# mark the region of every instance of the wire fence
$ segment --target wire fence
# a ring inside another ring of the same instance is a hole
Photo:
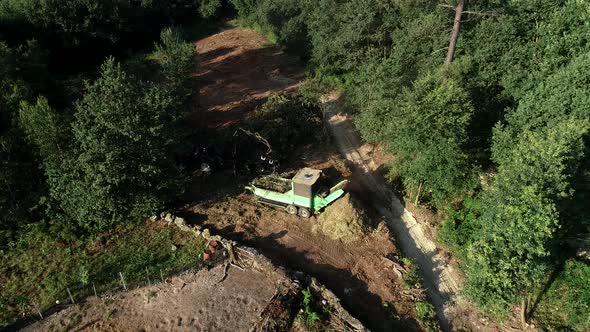
[[[131,291],[144,287],[149,287],[166,284],[167,279],[171,276],[176,276],[192,272],[202,268],[202,264],[197,264],[194,268],[179,270],[165,270],[148,266],[143,267],[143,276],[136,275],[128,276],[122,271],[119,272],[107,279],[102,278],[101,282],[94,282],[88,279],[81,278],[82,280],[76,283],[69,283],[67,287],[56,296],[54,300],[48,301],[47,297],[39,293],[37,299],[44,299],[46,303],[38,303],[38,301],[23,298],[18,305],[21,318],[6,328],[7,330],[18,329],[44,319],[54,313],[62,310],[70,306],[86,302],[89,298],[94,297],[98,299],[106,299],[115,295]]]

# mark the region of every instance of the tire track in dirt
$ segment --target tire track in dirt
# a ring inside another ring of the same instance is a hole
[[[435,243],[427,237],[421,225],[409,211],[405,209],[398,197],[385,185],[384,180],[374,173],[379,167],[371,157],[361,152],[361,141],[350,119],[338,112],[339,106],[339,96],[335,93],[323,98],[322,103],[325,125],[329,127],[341,154],[358,170],[353,174],[377,200],[373,200],[374,207],[385,217],[389,226],[393,231],[396,237],[398,246],[405,255],[415,260],[420,269],[431,303],[435,306],[441,326],[444,330],[449,331],[454,328],[459,328],[463,326],[452,326],[453,320],[461,310],[462,299],[457,295],[460,288],[457,281],[457,273],[452,266],[446,264],[445,259],[439,254]]]

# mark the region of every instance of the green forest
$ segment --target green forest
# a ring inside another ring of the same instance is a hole
[[[191,75],[197,65],[193,44],[187,41],[191,32],[204,33],[226,7],[233,6],[240,25],[255,28],[306,64],[309,77],[305,90],[318,93],[340,88],[345,93],[347,108],[365,141],[383,145],[394,158],[388,176],[407,198],[435,211],[441,220],[437,230],[438,238],[457,260],[466,278],[464,293],[482,311],[501,321],[518,307],[548,330],[584,331],[590,328],[590,264],[580,253],[590,248],[590,3],[583,0],[232,0],[227,3],[213,0],[136,1],[126,0],[0,0],[0,252],[7,261],[19,261],[23,252],[41,243],[48,250],[54,244],[81,251],[84,244],[123,225],[148,218],[174,200],[182,181],[174,160],[183,148],[183,117],[190,111],[199,89]],[[2,311],[18,302],[17,290],[4,290],[0,297],[0,327],[15,319]],[[54,293],[63,293],[68,280],[61,280]],[[17,265],[3,264],[1,272],[14,271]],[[178,256],[181,265],[186,257]]]
[[[590,5],[587,1],[537,0],[518,1],[502,0],[470,1],[339,0],[301,1],[279,0],[234,0],[241,22],[260,30],[308,63],[312,78],[311,89],[340,88],[345,91],[349,108],[364,139],[369,142],[383,144],[394,157],[389,178],[401,184],[407,199],[417,200],[439,213],[443,219],[438,232],[439,238],[459,261],[467,279],[465,294],[486,312],[502,319],[517,305],[526,305],[526,314],[536,316],[547,328],[584,330],[590,327],[590,265],[576,258],[576,252],[590,245],[590,160],[588,156],[590,144]],[[454,53],[449,52],[457,13],[460,23]]]
[[[137,223],[159,211],[176,196],[182,184],[175,160],[186,132],[181,119],[190,111],[199,89],[191,75],[198,66],[194,46],[184,38],[199,31],[205,31],[218,7],[219,2],[182,0],[161,3],[156,1],[74,1],[2,0],[0,6],[0,250],[1,258],[0,329],[30,310],[32,301],[44,309],[76,281],[111,281],[107,273],[123,269],[130,278],[144,275],[144,264],[152,264],[167,272],[173,272],[193,264],[192,258],[200,245],[188,246],[181,251],[171,252],[173,232],[138,229]],[[110,249],[96,252],[92,244],[107,239],[113,243]],[[125,233],[132,230],[140,234],[124,240]],[[149,237],[149,246],[137,246],[145,242]]]

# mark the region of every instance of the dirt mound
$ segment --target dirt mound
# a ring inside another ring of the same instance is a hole
[[[317,229],[330,238],[336,240],[340,240],[344,242],[351,242],[360,239],[365,233],[366,217],[363,210],[359,209],[358,204],[355,200],[351,198],[350,193],[346,195],[327,207],[324,212],[319,215],[317,225]]]

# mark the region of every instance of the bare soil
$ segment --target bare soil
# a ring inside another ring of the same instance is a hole
[[[235,177],[229,172],[215,172],[208,177],[195,179],[187,194],[187,203],[183,216],[189,223],[202,225],[225,237],[255,248],[276,264],[304,272],[316,278],[339,297],[344,308],[372,331],[403,331],[420,330],[424,328],[415,318],[415,301],[421,298],[421,294],[406,289],[400,274],[388,262],[397,262],[399,257],[394,240],[378,213],[369,211],[372,229],[369,234],[349,243],[328,238],[318,231],[315,218],[303,219],[289,215],[283,211],[256,204],[250,194],[244,193],[243,186],[253,178]],[[229,131],[251,118],[259,105],[271,95],[295,91],[303,77],[301,66],[296,59],[285,54],[276,46],[268,45],[264,38],[252,30],[241,28],[230,28],[195,42],[201,57],[199,76],[201,84],[200,102],[203,108],[194,114],[191,122],[195,129],[207,130],[212,137],[222,131]],[[350,177],[352,174],[336,148],[329,142],[323,145],[318,144],[301,147],[303,154],[289,165],[293,169],[304,166],[322,169],[335,181],[340,177]],[[348,189],[357,200],[368,203],[360,183],[352,179]]]
[[[242,331],[253,325],[281,282],[285,282],[285,278],[280,272],[269,270],[262,271],[251,267],[242,271],[233,267],[224,280],[224,267],[220,265],[210,270],[202,270],[197,273],[188,273],[171,278],[167,282],[123,293],[119,293],[105,298],[90,298],[84,303],[69,307],[41,321],[27,327],[22,331],[80,331],[84,330],[101,331]]]
[[[200,87],[200,103],[203,109],[193,115],[192,122],[197,128],[206,124],[210,128],[215,128],[219,129],[234,125],[246,119],[253,106],[258,105],[271,95],[276,93],[292,91],[297,88],[302,77],[302,69],[299,64],[298,59],[287,55],[276,47],[267,47],[267,40],[258,33],[250,29],[240,28],[230,28],[197,41],[196,46],[200,60],[198,76]]]
[[[403,282],[393,268],[386,264],[386,258],[397,261],[396,248],[386,227],[382,226],[360,240],[348,243],[330,239],[319,232],[315,227],[316,218],[304,219],[289,215],[285,211],[257,205],[248,194],[244,194],[234,198],[228,198],[220,202],[201,204],[191,207],[190,211],[199,223],[220,233],[225,237],[235,240],[258,249],[275,263],[310,274],[335,293],[340,299],[344,307],[370,329],[375,331],[408,330],[417,330],[419,326],[413,318],[414,306],[412,294],[406,293]]]

